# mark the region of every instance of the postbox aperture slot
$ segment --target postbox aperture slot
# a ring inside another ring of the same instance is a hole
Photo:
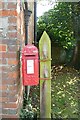
[[[30,57],[35,57],[35,55],[29,55],[25,54],[25,56]]]

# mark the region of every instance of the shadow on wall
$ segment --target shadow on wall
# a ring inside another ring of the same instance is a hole
[[[67,50],[63,48],[60,46],[57,45],[59,44],[53,44],[55,43],[51,42],[51,59],[52,57],[51,65],[56,65],[65,64],[69,64],[71,62],[73,55],[74,48],[72,49]],[[39,44],[37,42],[36,47],[39,48]]]
[[[51,63],[52,65],[57,64],[62,64],[66,63],[66,50],[59,46],[55,45],[53,44],[55,43],[52,43],[51,50],[52,62]]]

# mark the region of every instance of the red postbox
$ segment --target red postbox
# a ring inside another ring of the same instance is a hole
[[[37,47],[33,46],[35,45],[29,45],[29,44],[25,46],[22,51],[22,71],[23,85],[25,86],[29,85],[30,86],[34,85],[38,85],[39,81],[39,68],[38,55],[38,51]]]

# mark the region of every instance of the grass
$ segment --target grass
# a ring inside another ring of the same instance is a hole
[[[79,117],[79,82],[80,72],[76,70],[73,68],[61,66],[53,66],[52,69],[53,78],[52,81],[52,110],[53,118],[74,118],[78,119]]]
[[[51,99],[52,111],[51,115],[52,113],[52,118],[55,118],[57,120],[60,118],[64,119],[67,118],[70,120],[71,118],[77,120],[78,120],[79,117],[80,119],[79,112],[79,102],[80,98],[79,95],[80,97],[79,91],[80,83],[79,85],[80,81],[80,71],[78,71],[73,68],[68,67],[64,66],[52,66],[52,73],[51,90]],[[29,100],[27,102],[26,97],[26,95],[24,101],[24,105],[23,109],[27,109],[31,106],[30,111],[28,110],[28,115],[34,115],[34,117],[36,112],[36,118],[39,118],[40,114],[40,93],[39,86],[40,85],[31,87],[30,92]],[[24,114],[25,114],[27,113],[23,111],[21,116],[25,117],[26,115],[22,115]],[[32,114],[29,114],[30,113]]]

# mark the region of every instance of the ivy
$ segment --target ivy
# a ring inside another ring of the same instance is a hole
[[[72,4],[68,2],[68,3],[63,2],[62,4],[61,2],[57,4],[56,3],[55,7],[47,12],[44,13],[44,15],[38,18],[37,27],[37,39],[39,42],[40,37],[44,30],[47,32],[51,39],[54,43],[58,43],[60,45],[64,48],[68,49],[72,48],[75,44],[74,32],[73,27],[72,8],[71,6]]]

